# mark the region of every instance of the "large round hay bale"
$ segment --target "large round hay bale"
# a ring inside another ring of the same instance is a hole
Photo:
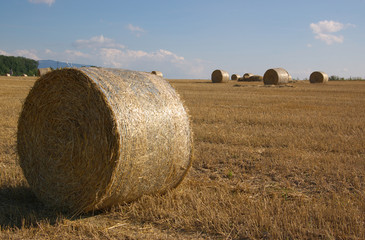
[[[47,73],[52,71],[52,69],[50,68],[39,68],[38,71],[38,75],[41,76],[45,75]]]
[[[159,71],[152,71],[151,73],[158,76],[163,77],[163,73]]]
[[[69,210],[77,213],[100,209],[137,199],[144,194],[163,193],[179,184],[187,173],[192,161],[192,134],[188,115],[178,95],[168,82],[152,74],[118,69],[92,68],[56,70],[39,78],[25,100],[18,122],[17,145],[20,165],[29,184],[39,198],[48,205]]]
[[[229,73],[223,70],[216,70],[212,72],[211,79],[213,83],[217,83],[228,82],[229,80]]]
[[[253,75],[249,77],[246,81],[263,81],[263,76],[257,75]]]
[[[316,72],[311,73],[309,80],[310,80],[310,83],[324,83],[328,82],[328,75],[326,73],[318,71],[314,71]]]
[[[271,69],[268,69],[265,73],[263,77],[264,84],[267,85],[274,85],[285,84],[289,82],[289,74],[285,69],[281,68],[275,68]]]
[[[237,79],[241,78],[241,76],[237,74],[232,74],[231,79],[232,80],[239,80]]]

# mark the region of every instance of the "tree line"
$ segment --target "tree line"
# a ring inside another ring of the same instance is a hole
[[[14,76],[22,76],[25,74],[29,76],[33,76],[38,75],[38,61],[36,61],[32,59],[21,57],[8,56],[0,55],[0,75],[3,75],[10,74]]]

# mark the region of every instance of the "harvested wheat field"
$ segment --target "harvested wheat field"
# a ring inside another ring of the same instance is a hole
[[[194,135],[194,159],[191,169],[180,185],[163,195],[145,195],[133,202],[106,209],[75,216],[46,207],[32,192],[23,175],[16,150],[17,121],[24,101],[37,78],[0,77],[0,239],[365,239],[365,81],[331,81],[326,84],[311,84],[307,80],[285,85],[271,86],[256,82],[229,82],[225,84],[214,84],[209,80],[169,80],[179,94],[190,113]]]

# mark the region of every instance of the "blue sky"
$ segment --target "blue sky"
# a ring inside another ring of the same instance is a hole
[[[160,70],[168,78],[192,78],[209,79],[213,69],[223,69],[230,73],[243,74],[247,72],[262,75],[268,68],[283,67],[296,79],[309,78],[310,73],[317,70],[342,77],[365,77],[365,0],[259,0],[253,1],[237,0],[105,0],[1,0],[0,28],[2,33],[0,39],[0,55],[22,56],[38,60],[53,60],[143,71]]]

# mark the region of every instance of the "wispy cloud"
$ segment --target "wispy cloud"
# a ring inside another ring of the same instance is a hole
[[[52,49],[36,50],[26,50],[26,49],[9,52],[0,49],[0,54],[14,56],[21,56],[30,58],[35,60],[44,59],[51,59],[61,61],[94,65],[104,67],[122,68],[140,71],[147,71],[158,70],[163,72],[165,76],[169,76],[189,78],[198,78],[202,76],[209,76],[210,68],[207,67],[207,62],[198,59],[188,60],[178,54],[165,49],[159,49],[155,51],[148,51],[137,49],[130,49],[113,39],[101,35],[92,37],[89,39],[81,39],[77,40],[73,43],[74,49],[70,48],[62,51],[56,51]]]
[[[36,60],[39,60],[38,54],[36,50],[30,49],[32,50],[23,49],[19,49],[21,50],[17,50],[12,53],[9,53],[9,55],[14,56],[20,56]]]
[[[0,49],[0,55],[3,55],[8,56],[9,54],[5,51]]]
[[[127,26],[127,30],[128,29],[138,37],[140,37],[142,34],[146,32],[144,29],[138,26],[135,26],[131,24],[128,24]]]
[[[325,20],[316,23],[312,23],[311,22],[310,27],[315,35],[315,38],[325,42],[328,46],[334,43],[341,43],[345,40],[343,35],[338,35],[334,34],[337,33],[342,30],[348,27],[353,27],[356,25],[350,24],[345,24],[338,22]]]
[[[93,49],[102,48],[125,48],[125,46],[121,44],[116,43],[113,39],[107,38],[102,35],[98,36],[95,36],[91,38],[86,40],[82,39],[76,40],[73,45],[78,48],[95,48]]]
[[[14,51],[8,52],[5,51],[0,49],[0,55],[11,56],[18,56],[32,59],[37,60],[39,60],[38,54],[37,50],[31,49],[30,50],[24,49],[19,49]]]
[[[50,6],[55,3],[55,0],[28,0],[28,2],[36,4],[48,4]]]

